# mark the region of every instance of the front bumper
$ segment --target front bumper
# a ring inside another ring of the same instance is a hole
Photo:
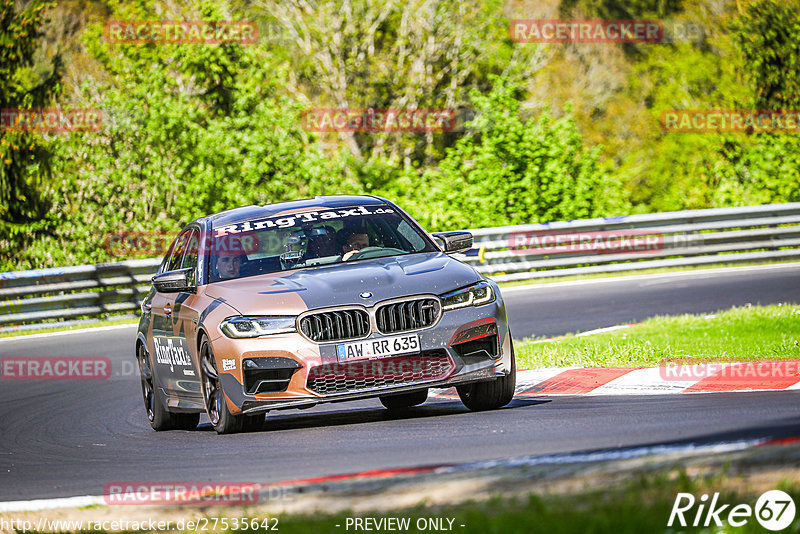
[[[306,408],[320,403],[366,399],[384,395],[408,392],[425,388],[445,388],[473,382],[491,380],[508,374],[511,369],[511,343],[504,306],[499,296],[494,302],[478,307],[464,308],[445,312],[435,326],[410,333],[419,335],[421,352],[419,356],[406,355],[366,361],[365,368],[372,362],[388,365],[395,361],[434,357],[449,360],[446,371],[434,377],[388,384],[370,385],[374,382],[360,380],[354,390],[320,393],[309,388],[309,378],[317,369],[342,365],[338,362],[336,347],[341,342],[313,343],[297,333],[277,335],[251,339],[230,339],[222,335],[212,341],[219,370],[228,369],[220,374],[223,389],[229,400],[229,407],[233,413],[255,414],[275,409]],[[245,377],[244,367],[250,359],[296,362],[296,367],[286,379],[285,390],[250,394],[252,380]],[[495,350],[483,351],[480,340],[492,337],[492,331],[496,337]],[[366,340],[388,337],[381,334],[371,334]],[[467,351],[465,343],[472,343]],[[221,363],[223,359],[227,360],[226,366]],[[230,369],[232,361],[235,369]]]

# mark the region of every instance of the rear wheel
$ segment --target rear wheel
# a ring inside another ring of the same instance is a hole
[[[457,387],[457,391],[462,402],[467,408],[473,411],[482,411],[496,409],[500,408],[508,404],[513,398],[516,382],[516,371],[514,351],[512,342],[511,353],[511,369],[508,375],[490,381],[473,383]]]
[[[428,394],[428,388],[408,393],[393,395],[381,396],[380,401],[383,405],[385,407],[391,410],[395,410],[408,408],[422,404],[427,400]]]
[[[144,404],[149,422],[152,428],[157,431],[169,430],[174,428],[174,420],[173,415],[165,409],[155,389],[154,383],[154,379],[148,355],[143,344],[139,344],[137,350],[137,356],[140,372],[142,393]]]
[[[155,389],[154,378],[148,355],[143,344],[139,344],[137,351],[137,358],[140,370],[142,393],[147,416],[152,428],[157,431],[171,430],[173,429],[190,430],[195,428],[199,422],[200,413],[172,413],[167,410]]]
[[[207,413],[213,427],[218,434],[236,433],[242,431],[245,418],[244,414],[234,415],[229,411],[224,393],[221,386],[215,358],[208,338],[203,334],[200,347],[200,358],[202,374],[203,395]]]

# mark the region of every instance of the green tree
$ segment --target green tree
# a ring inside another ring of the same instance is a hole
[[[542,113],[537,119],[524,117],[517,93],[520,89],[497,78],[492,90],[487,96],[473,90],[471,101],[480,114],[470,125],[471,134],[459,140],[437,167],[428,169],[416,180],[414,173],[399,182],[386,193],[399,198],[429,227],[437,229],[469,228],[586,218],[626,212],[627,208],[620,186],[600,162],[600,147],[585,149],[581,136],[567,109],[563,117],[554,120],[549,113]]]
[[[779,1],[771,0],[756,0],[745,7],[732,23],[732,37],[741,57],[741,69],[749,85],[749,98],[743,101],[743,107],[758,110],[784,110],[796,114],[800,107],[800,44],[796,38],[800,29],[800,2],[796,0]],[[755,133],[728,148],[726,155],[733,170],[720,177],[715,199],[716,205],[746,204],[800,201],[800,166],[797,155],[800,151],[799,131],[789,132]]]
[[[394,108],[462,110],[469,107],[469,91],[473,88],[485,93],[491,89],[490,74],[516,75],[520,79],[531,77],[544,61],[541,47],[534,45],[520,47],[509,40],[507,19],[502,16],[503,2],[499,0],[482,1],[472,0],[376,0],[353,2],[330,0],[310,3],[300,0],[256,0],[254,15],[269,23],[278,23],[284,30],[284,37],[276,47],[291,66],[292,91],[314,108]],[[347,150],[356,162],[365,159],[367,168],[377,159],[389,160],[396,166],[431,165],[460,137],[460,133],[432,133],[341,132],[328,136]]]
[[[192,218],[243,205],[265,203],[349,189],[336,159],[326,158],[315,148],[314,141],[300,126],[299,113],[303,110],[282,89],[286,82],[285,73],[263,44],[175,44],[171,45],[106,43],[101,37],[103,28],[97,24],[88,30],[85,38],[88,48],[106,72],[106,79],[86,81],[84,105],[104,110],[106,122],[102,131],[71,134],[59,153],[57,168],[59,179],[53,210],[71,223],[59,227],[55,236],[41,235],[28,251],[27,263],[48,265],[117,260],[105,246],[109,235],[120,231],[173,233]],[[185,13],[186,20],[228,20],[234,18],[224,5],[203,4],[198,11]],[[156,18],[147,6],[118,5],[113,17],[119,20],[144,20]],[[155,251],[142,250],[140,255],[153,256]]]
[[[689,109],[797,109],[797,76],[791,73],[798,60],[796,43],[786,38],[797,26],[797,10],[790,7],[798,2],[778,5],[770,0],[758,0],[737,13],[734,3],[719,13],[705,4],[689,6],[679,20],[696,24],[704,29],[698,41],[652,46],[637,60],[622,93],[631,102],[627,109],[612,116],[627,116],[637,134],[624,146],[609,142],[617,150],[611,154],[620,162],[617,172],[625,182],[635,209],[641,211],[665,211],[795,201],[800,199],[796,155],[800,147],[796,133],[754,134],[715,132],[693,133],[663,133],[658,122],[663,111]],[[631,120],[635,109],[646,110],[639,121]]]
[[[734,40],[743,58],[743,66],[747,77],[750,81],[754,92],[754,103],[757,109],[772,110],[800,110],[800,41],[797,36],[800,32],[800,2],[796,0],[758,0],[748,4],[733,24]]]
[[[13,0],[1,0],[0,5],[0,107],[4,114],[0,134],[0,230],[3,236],[0,240],[0,261],[7,261],[25,241],[33,228],[41,227],[50,204],[45,191],[51,175],[52,142],[44,138],[40,132],[34,132],[15,126],[14,110],[29,110],[49,106],[58,92],[61,66],[57,54],[49,64],[37,56],[45,10],[53,4],[46,1],[34,0],[21,9],[17,8]]]

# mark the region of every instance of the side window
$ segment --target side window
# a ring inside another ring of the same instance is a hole
[[[179,235],[173,247],[170,259],[167,265],[167,271],[175,270],[180,268],[186,246],[189,233],[188,231]]]
[[[199,238],[199,231],[193,228],[188,238],[184,256],[180,267],[181,269],[188,268],[193,268],[196,277],[196,270],[198,262]]]

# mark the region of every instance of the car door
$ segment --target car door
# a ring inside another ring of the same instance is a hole
[[[152,351],[153,361],[159,384],[170,399],[169,404],[174,406],[177,402],[176,396],[187,389],[183,383],[185,375],[184,370],[194,370],[182,324],[175,309],[190,294],[186,293],[164,293],[156,291],[150,303],[153,331]],[[181,268],[191,235],[194,229],[187,229],[177,237],[171,249],[170,257],[165,263],[163,273]]]
[[[181,347],[182,353],[181,367],[173,373],[176,384],[176,395],[201,398],[199,365],[197,361],[197,331],[200,314],[201,299],[194,293],[184,292],[175,293],[172,309],[174,345]],[[188,235],[182,260],[179,269],[192,269],[194,286],[200,281],[198,269],[198,257],[201,233],[199,229],[193,228]]]

